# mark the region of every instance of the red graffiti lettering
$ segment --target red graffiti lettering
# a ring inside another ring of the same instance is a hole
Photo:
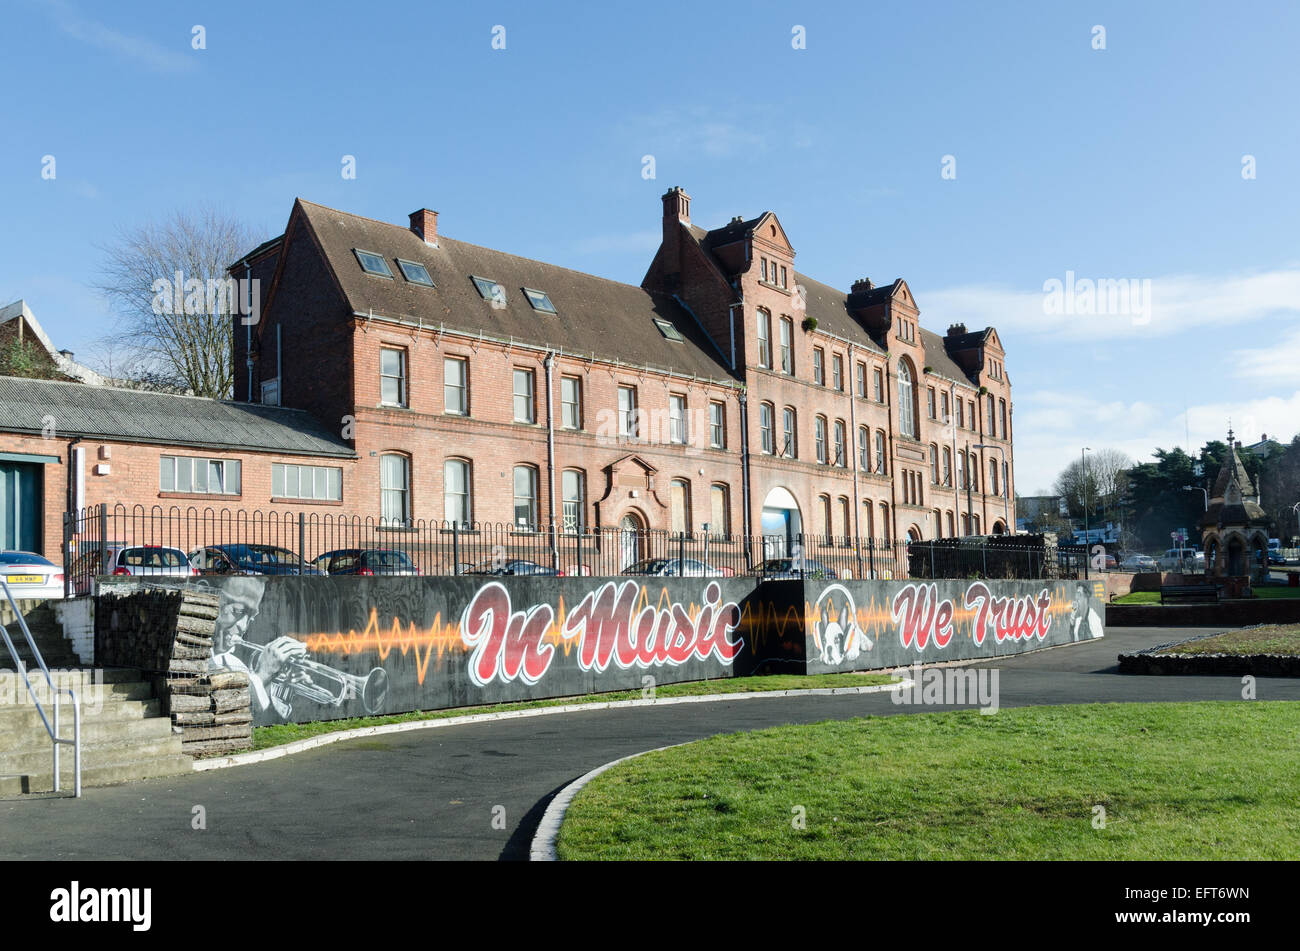
[[[713,655],[723,664],[731,664],[743,646],[743,640],[731,641],[729,636],[740,624],[740,607],[732,601],[721,605],[721,588],[715,581],[708,584],[704,593],[704,604],[693,623],[683,605],[673,604],[662,609],[646,606],[634,618],[633,613],[640,590],[637,581],[609,582],[596,591],[589,592],[565,620],[563,635],[566,639],[579,638],[578,662],[582,669],[604,671],[611,660],[621,668],[679,665],[696,656],[703,660]]]
[[[535,606],[526,612],[512,612],[509,593],[500,583],[492,582],[478,591],[462,616],[460,628],[463,642],[473,649],[469,662],[470,677],[476,685],[483,686],[496,679],[505,684],[518,679],[529,685],[537,683],[549,667],[554,651],[553,645],[542,644],[542,639],[551,626],[554,615],[551,606],[546,604]]]
[[[891,616],[896,624],[901,622],[900,638],[904,648],[915,645],[918,651],[924,649],[932,636],[936,647],[942,649],[949,643],[952,635],[951,625],[953,609],[950,601],[939,599],[937,585],[924,585],[908,584],[892,599]]]

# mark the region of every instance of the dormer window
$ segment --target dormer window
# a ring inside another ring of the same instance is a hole
[[[670,341],[681,342],[685,339],[680,332],[672,323],[665,319],[655,318],[654,323],[664,337]]]
[[[365,272],[376,276],[386,277],[392,279],[393,275],[384,257],[375,253],[358,249],[353,250],[361,266]]]
[[[546,293],[526,287],[522,289],[531,306],[537,311],[550,314],[557,314],[557,311]]]
[[[505,288],[500,284],[492,280],[476,276],[471,277],[481,297],[491,303],[501,305],[506,304],[506,295]]]
[[[406,280],[411,283],[434,288],[434,283],[427,269],[424,265],[398,258],[397,262]]]

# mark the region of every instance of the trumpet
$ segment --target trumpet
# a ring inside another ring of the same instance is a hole
[[[349,674],[313,660],[298,658],[291,661],[278,673],[269,686],[273,694],[292,708],[296,696],[318,704],[337,708],[354,699],[359,700],[365,712],[372,715],[381,712],[385,705],[389,690],[388,675],[383,667],[375,667],[365,676]],[[265,650],[265,646],[242,640],[237,646],[249,655],[245,662],[250,670],[254,669]]]

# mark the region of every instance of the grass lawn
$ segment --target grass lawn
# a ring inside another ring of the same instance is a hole
[[[318,735],[364,727],[438,719],[484,713],[506,712],[544,707],[645,699],[640,689],[571,697],[497,704],[495,705],[412,712],[399,714],[259,727],[253,730],[254,749],[263,749]],[[887,684],[898,679],[888,674],[837,673],[813,675],[770,675],[659,685],[654,694],[659,699],[676,697],[838,687],[857,687]]]
[[[970,711],[879,717],[787,727],[717,737],[634,759],[599,776],[577,796],[563,824],[557,848],[563,859],[1300,859],[1300,811],[1295,808],[1295,790],[1300,784],[1300,751],[1279,739],[1300,733],[1300,703],[1242,701],[1169,704],[1111,704],[1003,709],[993,716]],[[1093,828],[1097,805],[1105,808],[1105,828]],[[798,806],[806,812],[805,828],[794,828]]]
[[[1300,588],[1293,588],[1282,586],[1270,587],[1258,586],[1253,588],[1256,597],[1263,599],[1291,599],[1300,598]],[[1153,592],[1135,592],[1117,597],[1113,603],[1118,604],[1160,604],[1160,594],[1157,590]]]
[[[1264,625],[1257,627],[1235,630],[1162,649],[1155,653],[1164,654],[1280,654],[1293,656],[1300,655],[1300,625]]]

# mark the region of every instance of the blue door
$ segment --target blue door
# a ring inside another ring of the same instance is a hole
[[[39,551],[40,493],[40,472],[37,464],[0,462],[0,548]]]

